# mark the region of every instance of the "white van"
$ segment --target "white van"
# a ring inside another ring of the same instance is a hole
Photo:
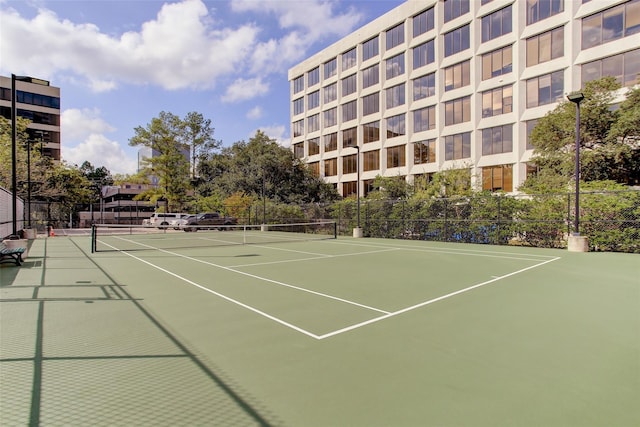
[[[168,228],[171,222],[175,220],[180,219],[189,215],[185,213],[155,213],[148,219],[148,224],[151,226],[161,228]]]

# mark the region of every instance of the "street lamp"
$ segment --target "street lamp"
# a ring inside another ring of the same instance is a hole
[[[362,229],[360,225],[360,149],[359,145],[352,145],[349,147],[357,149],[356,159],[357,179],[356,184],[357,206],[357,228],[353,230],[353,237],[359,238],[363,237]]]
[[[575,157],[575,208],[574,231],[573,235],[569,237],[569,250],[584,252],[588,250],[588,243],[586,238],[580,238],[579,227],[579,191],[580,169],[580,104],[585,98],[582,92],[577,91],[567,95],[567,99],[571,102],[576,104],[576,119],[575,124],[576,128]]]
[[[12,234],[17,237],[17,172],[16,168],[17,160],[16,150],[17,128],[16,90],[16,81],[31,81],[31,78],[27,76],[17,76],[14,74],[11,75],[11,115],[12,127],[11,131],[12,149]]]

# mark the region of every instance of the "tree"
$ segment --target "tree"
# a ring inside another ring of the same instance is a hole
[[[163,111],[144,128],[140,126],[135,128],[135,134],[129,141],[129,145],[147,147],[154,155],[144,159],[145,170],[148,174],[156,177],[159,185],[142,193],[137,198],[156,203],[161,200],[166,201],[166,210],[171,211],[177,211],[181,210],[186,200],[189,178],[189,147],[183,141],[183,123],[178,116]]]
[[[618,110],[612,107],[620,88],[619,83],[611,76],[587,83],[583,91],[585,98],[580,105],[581,117],[580,123],[581,143],[581,177],[583,181],[612,180],[622,183],[632,184],[640,181],[640,148],[638,144],[640,113],[637,103],[640,96],[637,89],[628,92],[625,100]],[[532,159],[540,169],[538,177],[528,179],[519,189],[525,191],[537,190],[548,188],[554,191],[565,190],[574,175],[576,106],[568,101],[563,101],[552,111],[539,120],[531,135],[531,142],[534,147],[534,155]]]
[[[197,175],[196,172],[199,159],[203,157],[208,153],[220,147],[222,141],[214,140],[214,130],[211,126],[211,119],[205,119],[201,113],[193,112],[189,112],[183,120],[183,142],[190,145],[191,159],[191,176],[195,183]]]

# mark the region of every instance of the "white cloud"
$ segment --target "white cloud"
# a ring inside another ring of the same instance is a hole
[[[261,107],[257,106],[248,111],[246,117],[249,119],[253,120],[261,118],[263,115],[263,111]]]
[[[40,77],[49,78],[57,73],[70,70],[81,78],[95,91],[112,90],[120,82],[139,84],[155,84],[167,89],[196,88],[212,88],[219,77],[236,73],[254,50],[258,30],[252,23],[235,28],[213,28],[207,7],[201,0],[185,0],[178,3],[164,4],[155,19],[144,23],[138,31],[126,32],[119,37],[106,34],[93,24],[79,24],[60,19],[56,14],[41,8],[33,19],[25,19],[12,9],[3,6],[0,30],[0,54],[3,64],[12,64],[12,72],[27,73],[37,70]]]
[[[116,131],[116,129],[105,121],[100,116],[100,111],[96,109],[68,109],[63,111],[61,118],[61,130],[64,137],[65,141],[78,142],[93,134],[98,134]]]
[[[95,167],[105,166],[111,173],[134,174],[137,168],[137,163],[135,159],[129,157],[118,142],[110,140],[103,135],[95,134],[90,134],[85,141],[74,147],[63,147],[62,154],[63,160],[72,164],[81,165],[84,161],[88,161]]]
[[[287,134],[287,128],[283,125],[274,125],[268,126],[261,127],[255,130],[251,136],[252,138],[258,129],[270,138],[275,140],[280,145],[287,148],[291,146],[290,138],[286,136]]]
[[[236,80],[228,87],[226,92],[221,98],[223,102],[234,103],[254,98],[266,94],[269,89],[269,85],[263,82],[261,77],[249,79],[243,79],[241,78]]]

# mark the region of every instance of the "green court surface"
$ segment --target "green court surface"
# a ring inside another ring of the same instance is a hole
[[[23,267],[3,264],[0,270],[0,425],[134,426],[461,426],[640,426],[640,256],[631,254],[584,253],[528,248],[392,240],[343,238],[303,242],[269,243],[153,249],[153,240],[137,246],[130,237],[104,237],[111,250],[92,253],[88,235],[34,239]],[[177,239],[187,234],[175,231],[166,238]]]

